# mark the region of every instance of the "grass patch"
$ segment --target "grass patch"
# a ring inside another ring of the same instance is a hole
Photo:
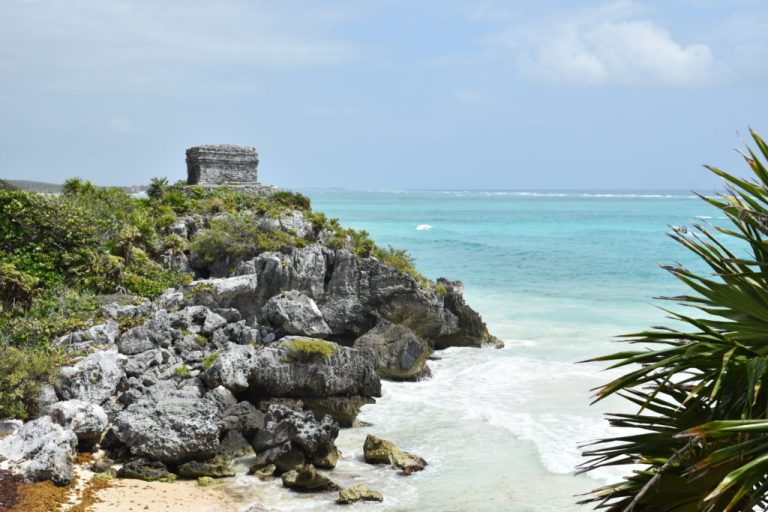
[[[207,370],[211,368],[218,358],[223,351],[219,350],[208,355],[204,357],[201,364],[202,364],[203,369]]]
[[[286,348],[289,351],[287,355],[288,359],[292,361],[306,362],[328,360],[336,351],[336,345],[332,343],[322,340],[301,338],[288,341],[281,344],[282,348]]]
[[[181,366],[175,368],[174,370],[174,374],[175,376],[180,378],[185,379],[190,377],[190,372],[189,368],[185,365],[181,365]]]

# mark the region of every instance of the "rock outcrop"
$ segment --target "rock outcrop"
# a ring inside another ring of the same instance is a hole
[[[263,479],[281,475],[284,486],[301,491],[339,490],[335,484],[316,470],[334,468],[341,455],[334,443],[340,426],[352,426],[361,408],[381,395],[381,379],[413,380],[429,376],[428,359],[433,350],[453,346],[478,346],[496,344],[479,315],[464,303],[461,282],[442,280],[432,283],[421,281],[343,243],[324,245],[335,234],[314,224],[315,219],[298,211],[277,216],[254,214],[253,224],[263,232],[302,237],[303,243],[241,261],[228,255],[208,263],[193,252],[183,257],[201,278],[177,289],[170,289],[152,302],[124,296],[100,307],[93,326],[61,337],[54,343],[73,354],[73,364],[61,368],[52,385],[43,387],[37,402],[38,418],[23,425],[14,424],[0,440],[0,455],[9,460],[9,467],[27,481],[51,480],[62,485],[71,481],[75,448],[101,447],[121,466],[120,477],[167,481],[179,478],[225,477],[233,474],[232,458],[251,456],[253,472]],[[423,469],[427,462],[371,435],[364,444],[367,462],[394,465],[407,474]],[[179,219],[164,232],[190,238],[210,226],[210,218],[198,214]],[[382,499],[380,494],[358,485],[341,492],[339,503]],[[241,171],[204,172],[200,151],[192,159],[205,181],[227,181]]]
[[[427,463],[424,459],[399,449],[394,443],[379,438],[369,434],[366,438],[364,445],[364,457],[366,462],[372,464],[382,464],[391,465],[400,469],[403,474],[408,475],[415,471],[421,471],[426,467]]]
[[[233,273],[243,276],[255,276],[255,290],[250,295],[250,301],[237,306],[245,318],[254,318],[261,322],[287,325],[286,333],[299,332],[302,328],[285,322],[288,316],[310,322],[317,334],[324,330],[323,321],[329,329],[327,337],[349,344],[372,328],[382,319],[407,327],[433,347],[498,345],[499,341],[489,334],[480,316],[465,304],[462,297],[463,289],[458,281],[439,280],[434,288],[425,288],[410,275],[399,272],[373,257],[359,258],[345,249],[334,250],[319,244],[313,244],[302,248],[293,247],[283,252],[266,252],[249,261],[231,262],[226,265],[220,263],[200,270],[221,276]],[[273,298],[287,292],[292,292],[279,300]],[[315,311],[308,299],[314,302],[321,315]],[[288,308],[299,314],[283,314]],[[264,308],[272,298],[273,304]]]
[[[77,442],[77,436],[71,431],[54,422],[48,416],[44,416],[27,423],[14,434],[3,439],[0,443],[0,457],[7,459],[13,471],[25,481],[34,482],[49,480],[59,485],[65,485],[70,483],[73,477],[73,464]]]
[[[203,399],[199,390],[193,386],[177,390],[174,386],[157,384],[153,390],[118,413],[114,419],[113,429],[117,439],[127,447],[133,455],[163,462],[177,464],[194,459],[206,459],[215,455],[223,425],[218,409],[212,401]]]
[[[98,405],[80,400],[69,400],[55,403],[51,407],[49,413],[53,421],[75,433],[79,442],[85,446],[91,446],[97,443],[107,427],[108,423],[108,418],[106,413],[103,408]]]
[[[354,342],[354,348],[367,356],[373,364],[379,376],[386,378],[401,380],[413,380],[429,376],[430,372],[426,362],[432,351],[428,343],[416,335],[409,329],[401,325],[394,324],[386,320],[382,320],[373,328]]]
[[[337,499],[337,503],[342,504],[352,504],[361,501],[370,501],[383,502],[383,496],[380,492],[369,489],[365,484],[359,484],[339,491],[339,498]]]
[[[340,487],[331,480],[318,472],[313,465],[306,465],[296,470],[292,470],[287,472],[282,475],[282,481],[284,486],[293,490],[301,492],[321,492],[325,491],[338,490]]]
[[[283,405],[271,405],[266,415],[264,428],[257,433],[252,446],[258,455],[256,466],[275,465],[279,471],[287,471],[299,468],[309,463],[329,469],[334,467],[338,458],[338,452],[334,442],[338,434],[338,426],[328,415],[318,421],[312,412],[306,411],[302,412],[291,410]]]

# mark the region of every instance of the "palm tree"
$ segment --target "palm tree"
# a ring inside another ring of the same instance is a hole
[[[690,295],[665,298],[686,307],[690,314],[669,311],[670,317],[686,326],[680,330],[661,326],[622,337],[624,341],[639,347],[593,360],[613,362],[611,368],[625,368],[627,373],[596,390],[596,402],[616,393],[639,407],[633,414],[609,414],[609,422],[627,433],[593,443],[585,454],[590,458],[581,468],[584,472],[600,467],[632,464],[641,467],[621,482],[597,489],[582,502],[611,511],[643,511],[664,512],[765,510],[768,506],[768,169],[768,146],[758,134],[749,130],[757,149],[747,148],[743,156],[755,177],[744,180],[713,167],[707,168],[726,181],[726,192],[716,197],[699,197],[721,211],[728,221],[727,228],[698,225],[687,234],[677,230],[669,235],[704,262],[712,272],[698,274],[680,265],[664,267],[690,289]]]
[[[151,179],[150,184],[147,190],[147,195],[149,198],[158,200],[162,198],[168,185],[168,181],[167,178],[162,178],[156,177]]]

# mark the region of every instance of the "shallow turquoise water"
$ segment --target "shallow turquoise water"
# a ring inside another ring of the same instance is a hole
[[[491,331],[506,342],[505,350],[450,349],[440,353],[441,360],[432,362],[433,379],[417,383],[385,383],[378,404],[364,407],[360,417],[371,426],[344,430],[338,441],[344,455],[333,477],[345,485],[362,481],[384,492],[385,502],[377,510],[463,511],[470,510],[549,511],[582,510],[574,496],[619,478],[623,470],[604,470],[588,476],[574,476],[574,469],[582,460],[579,445],[611,433],[601,414],[627,407],[617,400],[590,407],[590,390],[610,378],[599,366],[575,362],[621,348],[610,340],[615,335],[666,322],[651,297],[678,294],[685,289],[658,264],[680,262],[697,267],[691,256],[665,235],[671,225],[681,226],[701,222],[720,222],[712,208],[688,192],[671,191],[635,192],[366,192],[307,190],[315,209],[340,219],[344,225],[369,231],[378,243],[407,249],[415,258],[418,269],[430,278],[443,276],[464,281],[467,301],[483,315]],[[361,460],[362,443],[368,432],[390,439],[430,461],[426,471],[404,479],[387,470],[366,466]],[[279,491],[262,503],[269,509],[323,509],[330,504],[322,499],[296,503]]]

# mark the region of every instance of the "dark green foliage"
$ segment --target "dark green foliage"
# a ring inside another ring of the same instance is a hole
[[[27,349],[22,349],[6,346],[0,346],[0,418],[13,418],[26,419],[35,413],[36,401],[42,386],[49,383],[54,371],[63,361],[62,355],[54,350],[41,348]]]
[[[0,311],[25,311],[30,307],[40,280],[17,269],[12,263],[0,263]]]
[[[709,169],[727,182],[727,192],[719,197],[701,197],[727,217],[729,227],[696,226],[692,232],[673,232],[671,236],[708,266],[711,272],[699,275],[680,265],[665,268],[690,288],[690,295],[669,298],[688,308],[689,314],[670,312],[672,318],[685,324],[682,330],[659,327],[623,337],[627,343],[640,344],[639,348],[595,359],[614,362],[612,368],[625,368],[627,373],[598,389],[597,401],[616,393],[638,406],[638,412],[608,416],[613,426],[631,429],[626,435],[602,440],[586,453],[592,459],[584,465],[585,470],[614,465],[636,464],[643,467],[621,482],[596,490],[588,502],[611,511],[705,512],[766,510],[768,502],[768,290],[768,146],[755,132],[751,133],[758,150],[748,149],[744,157],[756,180],[741,179],[713,167]]]
[[[282,230],[276,230],[272,232],[262,231],[251,215],[235,215],[224,218],[213,220],[209,229],[202,232],[192,241],[191,250],[202,258],[208,265],[220,259],[227,259],[231,261],[247,260],[265,251],[276,251],[291,246],[303,247],[308,242],[304,239],[294,236]]]
[[[183,276],[162,267],[155,259],[162,248],[158,241],[156,221],[152,210],[140,201],[133,199],[120,189],[101,189],[76,178],[64,183],[64,193],[60,196],[47,196],[23,192],[0,192],[0,260],[14,266],[16,270],[39,280],[40,286],[46,289],[64,283],[75,288],[100,293],[111,293],[117,290],[139,295],[153,297],[169,286],[183,282]]]
[[[95,317],[95,313],[98,307],[97,302],[91,294],[78,292],[58,284],[49,290],[39,290],[26,309],[9,309],[0,314],[0,345],[29,346],[44,346],[51,340],[73,331],[86,328],[99,321]]]

